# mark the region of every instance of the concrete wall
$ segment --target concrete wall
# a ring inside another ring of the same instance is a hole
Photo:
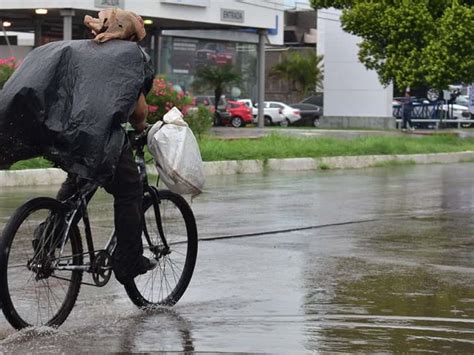
[[[334,129],[334,128],[338,129],[357,128],[382,129],[396,129],[396,120],[392,117],[372,117],[364,116],[366,117],[358,116],[326,116],[326,115],[320,118],[320,128]]]
[[[318,43],[317,47],[318,53],[324,55],[324,116],[337,117],[347,116],[354,117],[373,117],[376,121],[376,117],[392,117],[392,94],[393,90],[391,86],[384,88],[379,82],[376,72],[367,70],[359,61],[357,56],[360,39],[343,31],[340,25],[339,16],[340,12],[333,9],[318,10]]]

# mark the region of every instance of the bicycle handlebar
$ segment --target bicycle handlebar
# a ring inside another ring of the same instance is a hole
[[[129,139],[131,145],[133,149],[138,150],[142,150],[145,145],[147,145],[147,136],[150,129],[151,129],[152,125],[149,125],[145,130],[139,133],[134,130],[132,130],[127,132]]]

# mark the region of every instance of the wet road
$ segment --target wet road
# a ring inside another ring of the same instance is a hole
[[[445,353],[474,351],[474,163],[451,165],[411,166],[340,171],[224,176],[208,178],[208,191],[192,202],[200,233],[201,243],[194,277],[184,297],[173,309],[144,313],[135,309],[118,283],[114,281],[102,289],[84,286],[72,314],[59,331],[46,328],[15,332],[0,315],[0,351],[32,352],[143,351],[262,352],[306,353],[312,351],[381,352],[437,351]],[[0,191],[0,224],[28,195],[54,195],[55,187],[8,190]],[[110,201],[104,193],[93,200],[92,213],[96,233],[108,234],[112,222]],[[234,238],[213,239],[225,236]]]

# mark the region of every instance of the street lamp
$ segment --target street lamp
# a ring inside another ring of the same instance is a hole
[[[35,9],[35,13],[38,15],[46,15],[48,13],[48,9],[38,8],[39,9]]]

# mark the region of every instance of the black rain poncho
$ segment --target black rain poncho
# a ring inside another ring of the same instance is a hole
[[[100,44],[90,40],[76,40],[55,42],[39,47],[31,51],[0,92],[0,168],[5,168],[17,161],[38,156],[44,156],[66,171],[103,184],[112,178],[125,138],[121,124],[126,122],[134,109],[140,92],[146,92],[151,88],[153,73],[149,58],[136,43],[122,40],[115,40]]]

